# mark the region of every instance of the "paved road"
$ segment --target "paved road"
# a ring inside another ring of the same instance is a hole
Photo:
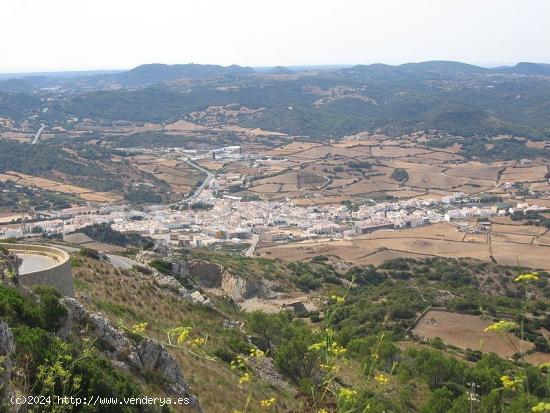
[[[106,254],[110,261],[112,265],[118,268],[123,269],[129,269],[135,265],[138,265],[138,262],[134,260],[127,257],[111,254]]]
[[[259,234],[254,234],[252,238],[252,243],[250,247],[246,250],[244,255],[247,257],[252,257],[255,250],[260,239],[261,235],[261,233]]]
[[[208,185],[214,176],[214,174],[197,164],[187,159],[181,159],[185,162],[190,166],[206,174],[206,177],[198,188],[189,196],[183,200],[176,203],[173,205],[178,205],[186,203],[192,203],[196,201],[202,192]]]
[[[104,254],[109,258],[109,260],[113,266],[122,269],[130,269],[132,266],[140,264],[138,262],[130,258],[118,255],[107,253]],[[51,244],[68,252],[77,252],[82,248],[77,247],[69,246],[61,244]]]
[[[33,145],[37,143],[42,133],[46,126],[44,125],[42,126],[41,126],[35,135],[35,136],[31,144]]]

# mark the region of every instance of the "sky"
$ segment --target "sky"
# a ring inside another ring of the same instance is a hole
[[[0,73],[47,71],[108,69],[124,69],[147,63],[191,63],[254,66],[338,65],[379,63],[396,64],[429,60],[454,60],[488,66],[514,64],[520,61],[550,62],[550,1],[544,0],[202,0],[0,0],[0,47],[4,52],[0,62]]]

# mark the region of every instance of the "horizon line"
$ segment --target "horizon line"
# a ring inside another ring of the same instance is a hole
[[[470,63],[458,60],[433,59],[429,60],[412,61],[403,63],[385,63],[381,62],[361,63],[337,63],[317,64],[313,63],[305,64],[284,64],[262,65],[242,65],[234,63],[226,65],[215,63],[197,63],[193,62],[183,63],[163,63],[159,62],[145,63],[141,63],[136,66],[92,68],[70,68],[48,69],[24,69],[12,71],[4,71],[0,70],[0,75],[4,76],[11,75],[36,75],[52,73],[72,73],[95,72],[115,72],[128,71],[144,65],[149,65],[158,64],[170,66],[177,65],[188,65],[192,64],[199,65],[217,65],[225,67],[234,66],[245,67],[249,67],[253,69],[266,69],[280,66],[288,68],[306,68],[339,67],[351,67],[359,65],[369,65],[380,64],[397,67],[406,64],[414,64],[430,62],[450,62],[466,64],[488,69],[502,67],[511,67],[521,63],[550,64],[543,62],[534,62],[526,60],[521,60],[514,63],[510,62],[502,63]]]

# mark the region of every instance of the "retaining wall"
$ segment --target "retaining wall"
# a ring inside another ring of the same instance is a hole
[[[31,287],[38,285],[47,285],[55,288],[58,292],[64,296],[74,297],[75,292],[71,268],[70,255],[61,249],[45,245],[23,244],[0,243],[0,246],[8,250],[13,253],[20,254],[30,253],[38,255],[44,255],[54,259],[57,264],[45,269],[18,275],[18,281],[20,285]]]

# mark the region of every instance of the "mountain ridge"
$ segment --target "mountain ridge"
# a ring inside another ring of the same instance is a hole
[[[251,67],[242,67],[237,65],[223,66],[219,65],[185,64],[178,64],[170,65],[158,63],[152,64],[144,64],[136,67],[128,71],[117,74],[114,77],[117,82],[127,86],[137,86],[176,80],[184,78],[202,78],[226,76],[239,75],[248,75],[256,73]]]

